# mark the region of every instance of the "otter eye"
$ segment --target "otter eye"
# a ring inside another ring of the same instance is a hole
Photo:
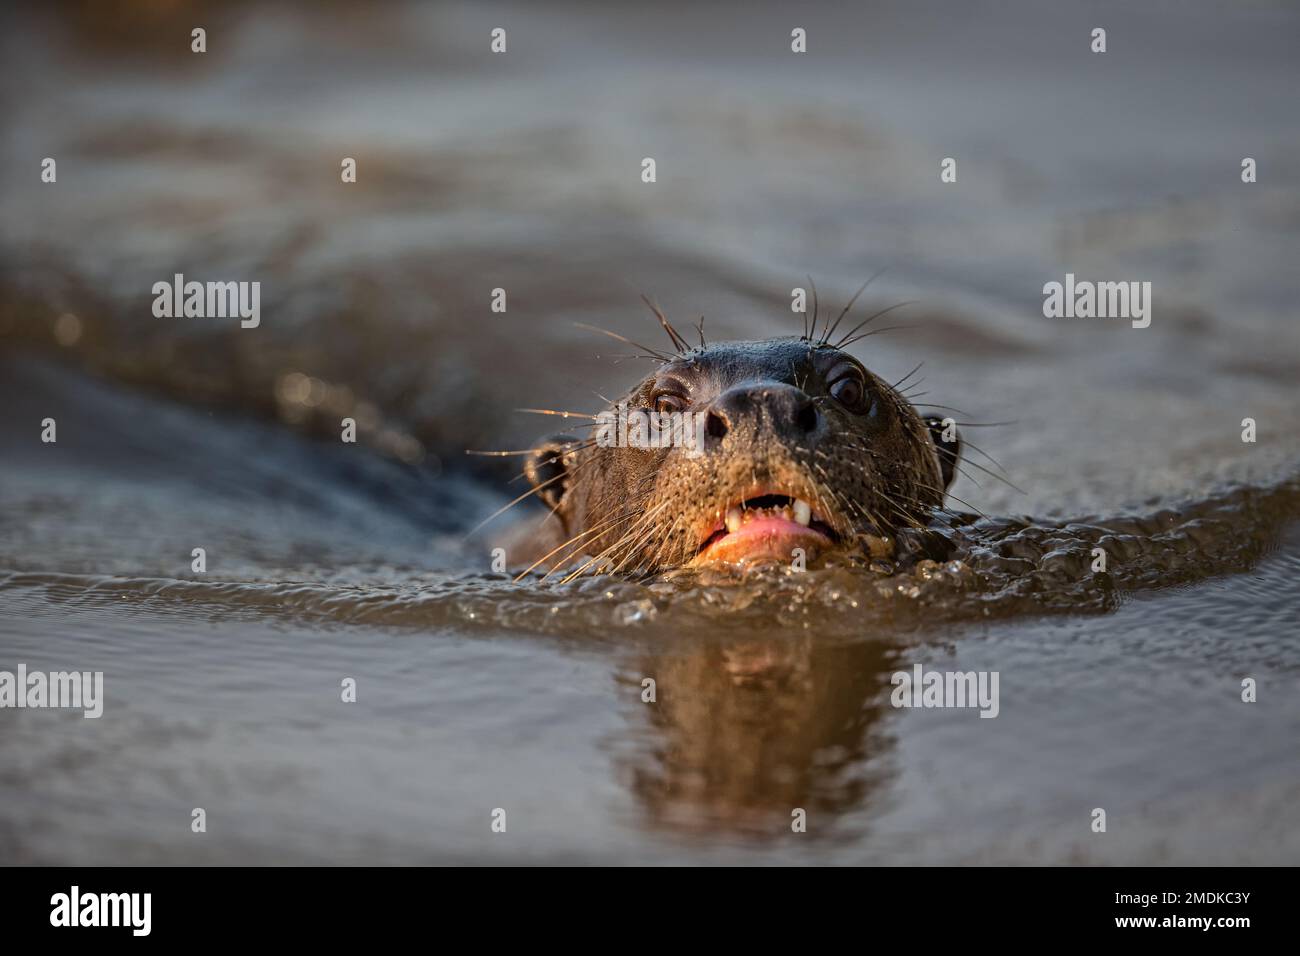
[[[686,400],[678,394],[670,392],[656,392],[652,397],[652,407],[657,414],[670,414],[683,411],[686,407]]]
[[[834,381],[830,387],[830,395],[847,410],[856,414],[862,414],[869,410],[868,394],[865,383],[858,374],[851,372]]]

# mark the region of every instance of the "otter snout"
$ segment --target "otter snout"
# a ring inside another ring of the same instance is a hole
[[[705,451],[715,451],[730,443],[748,441],[760,436],[775,437],[785,444],[804,445],[820,431],[822,424],[822,417],[813,399],[802,390],[792,385],[781,383],[752,383],[735,386],[723,393],[708,408],[705,427]]]

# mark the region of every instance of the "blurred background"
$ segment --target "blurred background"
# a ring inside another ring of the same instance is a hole
[[[154,3],[41,5],[6,13],[3,341],[31,344],[114,379],[206,407],[232,408],[332,435],[341,410],[360,411],[363,437],[394,458],[466,469],[465,447],[515,447],[552,425],[509,412],[524,404],[589,411],[644,371],[576,322],[654,335],[639,294],[652,295],[681,324],[703,317],[712,336],[751,337],[796,329],[789,291],[812,280],[835,311],[869,275],[885,270],[859,305],[859,314],[914,299],[897,317],[912,328],[867,340],[862,358],[893,381],[922,359],[931,401],[969,409],[977,420],[1020,420],[993,441],[1029,496],[1023,510],[1100,508],[1158,493],[1198,491],[1204,473],[1297,449],[1285,427],[1267,426],[1261,447],[1242,449],[1236,424],[1247,414],[1273,422],[1289,407],[1297,350],[1297,123],[1295,9],[1286,4],[959,4],[767,5],[598,9],[589,5]],[[154,319],[151,285],[178,272],[199,280],[261,280],[263,326],[237,333],[222,322]],[[1153,282],[1154,325],[1043,318],[1042,285],[1070,271],[1083,278]],[[42,157],[58,160],[58,185],[40,183]],[[207,54],[189,52],[193,25],[207,29]],[[357,159],[358,182],[340,183],[341,158]],[[1090,52],[1092,27],[1108,29],[1107,53]],[[489,52],[490,30],[507,29],[507,53]],[[794,26],[807,30],[809,53],[789,51]],[[1244,156],[1258,160],[1258,183],[1240,182]],[[957,159],[957,183],[939,182],[944,157]],[[656,159],[658,182],[641,183],[642,158]],[[488,309],[496,287],[509,296],[505,315]]]

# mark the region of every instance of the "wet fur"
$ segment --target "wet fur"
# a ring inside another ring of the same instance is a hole
[[[887,535],[902,526],[921,526],[942,502],[959,457],[960,442],[943,442],[939,421],[923,418],[899,392],[828,340],[828,334],[689,346],[678,335],[671,335],[679,354],[652,353],[661,365],[620,399],[631,408],[652,409],[656,388],[670,381],[688,385],[691,413],[725,406],[736,422],[700,456],[691,456],[681,448],[602,447],[575,434],[556,435],[543,440],[526,461],[525,471],[537,495],[551,510],[541,532],[532,534],[529,560],[545,571],[567,567],[568,574],[597,569],[636,574],[656,572],[688,564],[700,549],[702,530],[715,523],[727,506],[754,488],[770,487],[810,501],[836,533],[840,549],[860,548],[863,535]],[[854,413],[830,394],[831,378],[851,363],[860,373],[871,398],[871,413]],[[816,426],[803,431],[790,425],[791,409],[807,400],[816,410]]]

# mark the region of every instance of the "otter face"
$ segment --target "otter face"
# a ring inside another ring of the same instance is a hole
[[[797,547],[809,558],[832,549],[859,550],[900,526],[922,524],[928,511],[942,504],[961,449],[958,440],[943,441],[940,423],[925,419],[894,389],[841,349],[795,337],[763,341],[716,343],[672,357],[622,399],[630,410],[691,415],[703,447],[616,447],[555,435],[539,448],[525,469],[540,497],[554,509],[576,554],[597,555],[609,570],[650,572],[691,565],[791,560]]]

